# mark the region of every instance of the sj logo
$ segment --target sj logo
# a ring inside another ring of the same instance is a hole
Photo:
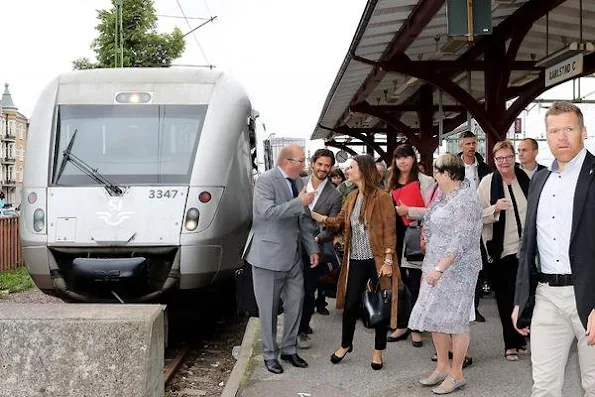
[[[108,203],[109,211],[97,211],[96,214],[98,218],[104,221],[107,225],[112,226],[118,226],[127,219],[129,219],[134,212],[132,211],[123,211],[123,204],[121,199],[111,199]]]

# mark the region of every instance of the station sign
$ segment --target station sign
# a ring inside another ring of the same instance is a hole
[[[545,70],[545,88],[570,79],[583,73],[583,54],[581,53],[553,65]]]

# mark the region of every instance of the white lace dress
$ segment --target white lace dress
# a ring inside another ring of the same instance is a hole
[[[475,288],[479,271],[482,266],[480,250],[480,240],[482,227],[481,208],[477,194],[468,181],[464,180],[459,187],[449,194],[440,193],[428,209],[424,219],[427,250],[422,267],[423,274],[419,296],[411,313],[408,328],[417,330],[453,334],[466,333],[469,329],[469,320],[473,319],[472,312]],[[425,277],[442,259],[453,254],[455,255],[454,263],[446,270],[433,288],[425,281]]]

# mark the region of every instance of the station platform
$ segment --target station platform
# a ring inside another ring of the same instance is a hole
[[[330,355],[339,347],[341,334],[341,311],[334,309],[335,303],[334,299],[327,299],[330,316],[314,315],[310,324],[313,329],[311,349],[298,349],[298,354],[308,362],[309,368],[295,368],[288,363],[280,360],[285,372],[279,375],[269,373],[263,365],[260,329],[247,329],[253,336],[249,355],[242,367],[242,381],[235,395],[242,397],[357,397],[433,396],[431,388],[420,385],[417,380],[433,370],[435,365],[430,359],[434,352],[430,334],[424,334],[424,346],[420,348],[413,347],[410,340],[389,343],[384,353],[384,368],[376,372],[370,366],[373,349],[374,331],[365,329],[359,321],[356,328],[353,352],[347,355],[340,364],[330,363]],[[485,323],[472,322],[470,353],[474,363],[463,371],[468,385],[452,394],[459,397],[484,396],[526,397],[530,395],[532,385],[530,355],[521,355],[519,361],[513,362],[505,360],[502,333],[495,300],[493,294],[480,300],[480,312],[487,318]],[[564,396],[578,396],[584,394],[580,385],[580,376],[576,344],[572,348],[566,371],[564,390]],[[251,319],[248,328],[260,327],[257,319]],[[278,336],[282,335],[282,316],[280,316]]]

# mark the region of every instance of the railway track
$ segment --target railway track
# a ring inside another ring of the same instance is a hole
[[[164,379],[166,386],[172,380],[174,375],[184,360],[186,356],[190,350],[190,346],[187,345],[182,347],[177,350],[172,359],[166,360],[164,367]]]

